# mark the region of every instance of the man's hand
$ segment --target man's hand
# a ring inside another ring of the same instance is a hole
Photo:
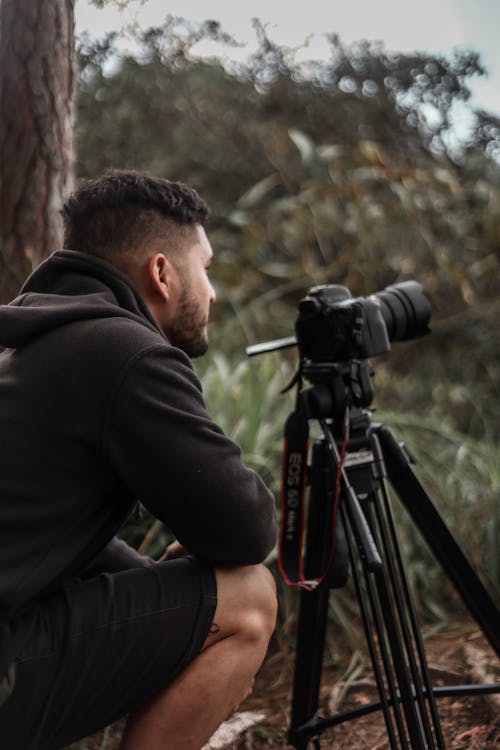
[[[171,560],[185,556],[190,554],[189,550],[188,550],[178,541],[176,540],[168,546],[163,554],[157,561],[158,562],[166,561]]]

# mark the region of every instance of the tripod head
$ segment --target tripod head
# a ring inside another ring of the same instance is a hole
[[[312,385],[299,389],[298,396],[299,407],[308,419],[341,419],[347,411],[354,407],[365,408],[369,406],[373,397],[373,391],[371,383],[371,377],[374,371],[372,366],[368,360],[351,360],[341,363],[315,363],[306,361],[301,363],[300,373]]]

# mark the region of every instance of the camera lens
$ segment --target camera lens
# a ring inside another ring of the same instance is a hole
[[[429,332],[428,324],[431,316],[431,307],[429,302],[422,291],[422,285],[415,281],[409,281],[390,286],[374,295],[380,303],[380,307],[383,319],[387,329],[389,340],[393,341],[413,339]]]

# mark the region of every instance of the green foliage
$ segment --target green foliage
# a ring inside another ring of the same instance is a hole
[[[197,42],[206,39],[235,45],[214,21],[197,25],[169,16],[163,26],[134,35],[139,51],[134,55],[118,53],[114,34],[98,42],[83,36],[80,46],[81,73],[79,147],[81,173],[92,174],[119,158],[162,174],[177,174],[200,188],[205,188],[227,208],[259,175],[264,177],[280,158],[282,142],[290,128],[297,128],[319,143],[340,143],[351,148],[362,140],[373,140],[398,161],[407,164],[428,164],[430,155],[445,153],[451,112],[457,101],[468,99],[467,78],[484,72],[475,53],[462,51],[451,60],[436,56],[391,54],[381,44],[361,42],[345,47],[334,34],[330,34],[331,54],[329,61],[297,62],[297,51],[277,46],[270,40],[260,24],[255,23],[260,47],[244,64],[226,64],[221,60],[197,60],[193,57]],[[484,126],[476,138],[476,144],[497,140],[490,116],[483,112]]]

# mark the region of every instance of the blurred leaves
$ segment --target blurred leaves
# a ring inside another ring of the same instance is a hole
[[[197,188],[212,206],[210,235],[217,254],[213,272],[219,300],[214,313],[214,330],[224,331],[224,350],[241,351],[248,342],[292,334],[297,302],[311,284],[330,282],[348,286],[356,296],[367,294],[412,276],[422,282],[433,306],[433,335],[424,342],[408,343],[377,363],[377,402],[388,408],[417,409],[450,421],[462,430],[481,432],[478,408],[493,420],[500,418],[497,384],[500,378],[499,347],[500,167],[495,159],[500,153],[500,120],[486,111],[470,112],[473,125],[468,139],[460,143],[450,127],[455,106],[469,99],[468,79],[485,72],[475,51],[459,51],[450,58],[420,53],[406,54],[387,51],[381,43],[361,41],[346,47],[334,33],[330,34],[331,57],[322,61],[300,61],[299,51],[275,45],[260,22],[254,24],[260,47],[244,63],[196,58],[197,45],[205,39],[236,44],[215,21],[193,24],[169,15],[162,26],[135,34],[136,53],[118,52],[117,36],[80,40],[79,175],[94,176],[109,166],[134,167],[186,182]]]

